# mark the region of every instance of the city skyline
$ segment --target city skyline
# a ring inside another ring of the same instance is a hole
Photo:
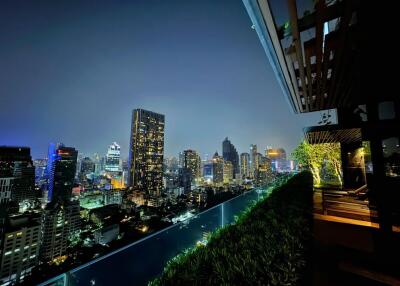
[[[240,153],[248,150],[250,144],[280,146],[290,152],[302,138],[301,126],[316,124],[319,115],[306,119],[290,113],[255,33],[241,1],[170,2],[166,5],[154,5],[153,1],[136,1],[131,3],[118,4],[100,1],[98,5],[87,3],[71,5],[61,2],[42,5],[19,5],[14,2],[3,2],[1,12],[2,26],[0,31],[8,40],[0,48],[0,58],[4,67],[0,73],[0,91],[3,95],[0,101],[0,124],[2,131],[0,145],[30,146],[33,158],[44,158],[49,142],[62,142],[69,146],[73,146],[83,154],[106,154],[106,146],[115,141],[121,145],[121,157],[128,157],[131,110],[137,108],[152,110],[166,115],[165,155],[169,157],[189,148],[197,150],[203,156],[220,149],[220,143],[225,137],[229,137]],[[10,116],[14,119],[12,125],[5,124]],[[21,102],[30,106],[27,110],[20,107]],[[164,47],[164,52],[160,52],[159,45]],[[158,16],[159,22],[151,21]]]

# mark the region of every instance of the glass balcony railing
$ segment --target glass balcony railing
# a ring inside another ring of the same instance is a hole
[[[184,221],[171,226],[124,247],[51,279],[41,284],[42,286],[81,285],[145,285],[151,280],[161,274],[164,267],[169,260],[184,250],[202,242],[206,234],[234,221],[236,216],[243,211],[254,202],[258,200],[262,197],[264,192],[260,189],[254,189],[196,215]]]

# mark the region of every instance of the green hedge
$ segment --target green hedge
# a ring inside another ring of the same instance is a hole
[[[213,233],[207,245],[193,248],[177,256],[168,263],[160,277],[150,282],[149,285],[284,285],[296,285],[304,283],[312,234],[312,176],[308,173],[301,173],[291,178],[285,183],[275,188],[268,197],[260,201],[238,218],[236,223],[225,227]]]

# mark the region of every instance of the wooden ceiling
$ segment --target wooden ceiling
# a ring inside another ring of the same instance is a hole
[[[315,127],[310,127],[305,130],[305,137],[308,143],[312,144],[331,143],[345,143],[362,142],[362,133],[360,128],[336,129],[336,126],[317,126]]]

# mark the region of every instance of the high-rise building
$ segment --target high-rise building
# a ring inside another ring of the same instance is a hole
[[[163,168],[164,146],[164,132],[165,116],[154,112],[141,109],[134,109],[132,115],[132,120],[129,159],[129,186],[136,190],[142,191],[152,196],[160,196],[163,188]]]
[[[195,179],[197,179],[200,177],[201,173],[200,169],[201,161],[199,154],[196,151],[188,149],[190,150],[184,150],[183,154],[184,154],[183,164],[183,168],[189,169],[192,177]]]
[[[271,166],[271,160],[268,158],[264,156],[261,156],[260,158],[259,165],[258,169],[256,173],[257,174],[256,179],[256,184],[259,185],[264,185],[271,182],[273,177],[273,174]]]
[[[104,171],[105,163],[103,157],[100,157],[100,155],[96,153],[93,156],[93,161],[95,165],[95,174],[98,175],[103,171]]]
[[[254,158],[255,158],[256,167],[256,171],[259,169],[263,156],[261,153],[257,153]]]
[[[35,169],[35,183],[40,187],[46,185],[47,181],[46,174],[47,163],[47,159],[35,159],[33,162]]]
[[[256,172],[258,168],[259,162],[258,163],[257,149],[257,145],[253,144],[251,145],[250,146],[250,177],[253,178],[254,178]]]
[[[81,164],[80,172],[86,175],[94,172],[95,170],[95,163],[88,157],[86,157],[82,159]]]
[[[224,184],[228,184],[231,183],[234,177],[233,175],[234,171],[233,164],[229,161],[224,161],[223,170],[223,180]]]
[[[15,285],[24,280],[31,272],[33,268],[37,265],[39,253],[39,249],[41,238],[41,227],[40,220],[35,216],[23,214],[25,215],[17,215],[9,217],[3,235],[3,242],[0,246],[0,285]]]
[[[13,177],[0,177],[0,206],[8,204],[11,200],[11,195],[14,179]]]
[[[179,175],[180,177],[181,185],[184,189],[185,192],[190,191],[192,186],[194,182],[200,178],[201,172],[200,168],[201,166],[201,160],[199,155],[196,151],[192,150],[188,149],[190,150],[184,150],[182,153],[182,166],[180,169]]]
[[[227,137],[226,137],[222,144],[222,151],[224,160],[232,163],[233,171],[233,175],[234,177],[238,174],[240,173],[239,164],[239,158],[237,150]]]
[[[120,172],[121,170],[121,163],[120,150],[120,146],[115,142],[113,142],[109,147],[107,151],[106,158],[105,167],[105,171],[110,172]]]
[[[241,173],[242,178],[248,178],[250,175],[250,154],[248,153],[241,153],[240,157],[240,161]]]
[[[222,184],[223,182],[223,176],[224,164],[224,160],[220,155],[219,157],[218,152],[215,152],[215,153],[212,160],[213,179],[213,183],[217,185]]]
[[[286,151],[282,148],[267,148],[265,152],[266,157],[270,159],[271,160],[272,168],[276,171],[283,171],[287,169],[288,168],[287,164],[286,155]]]
[[[3,196],[8,196],[10,194],[10,200],[17,204],[17,205],[21,203],[25,200],[31,200],[36,197],[35,190],[35,170],[30,153],[30,148],[24,147],[16,147],[0,146],[0,178],[3,183],[3,186],[8,186],[3,188]],[[11,193],[10,193],[11,179],[12,177],[12,184]]]
[[[42,213],[42,243],[40,249],[40,254],[41,260],[49,262],[56,258],[62,257],[66,252],[69,240],[73,234],[80,230],[80,208],[79,201],[72,201],[64,204],[57,204],[52,206],[48,206]]]
[[[78,174],[79,183],[83,185],[83,187],[89,187],[93,181],[93,175],[95,171],[95,163],[88,157],[83,157],[85,158],[81,159],[80,165],[79,176]]]
[[[49,147],[48,162],[47,170],[48,174],[49,181],[48,192],[48,201],[54,203],[58,201],[61,202],[65,202],[69,201],[72,195],[72,189],[73,187],[76,169],[78,151],[71,147],[66,147],[62,144],[56,144],[51,143]]]
[[[178,168],[183,168],[184,162],[184,153],[182,152],[180,152],[178,156]]]
[[[167,172],[172,173],[177,173],[179,168],[183,168],[181,167],[179,167],[179,160],[175,157],[169,157],[171,158],[166,158],[164,159],[164,163],[166,167]]]
[[[212,159],[211,161],[207,161],[203,162],[203,177],[205,182],[209,184],[211,184],[213,181],[213,164]]]

